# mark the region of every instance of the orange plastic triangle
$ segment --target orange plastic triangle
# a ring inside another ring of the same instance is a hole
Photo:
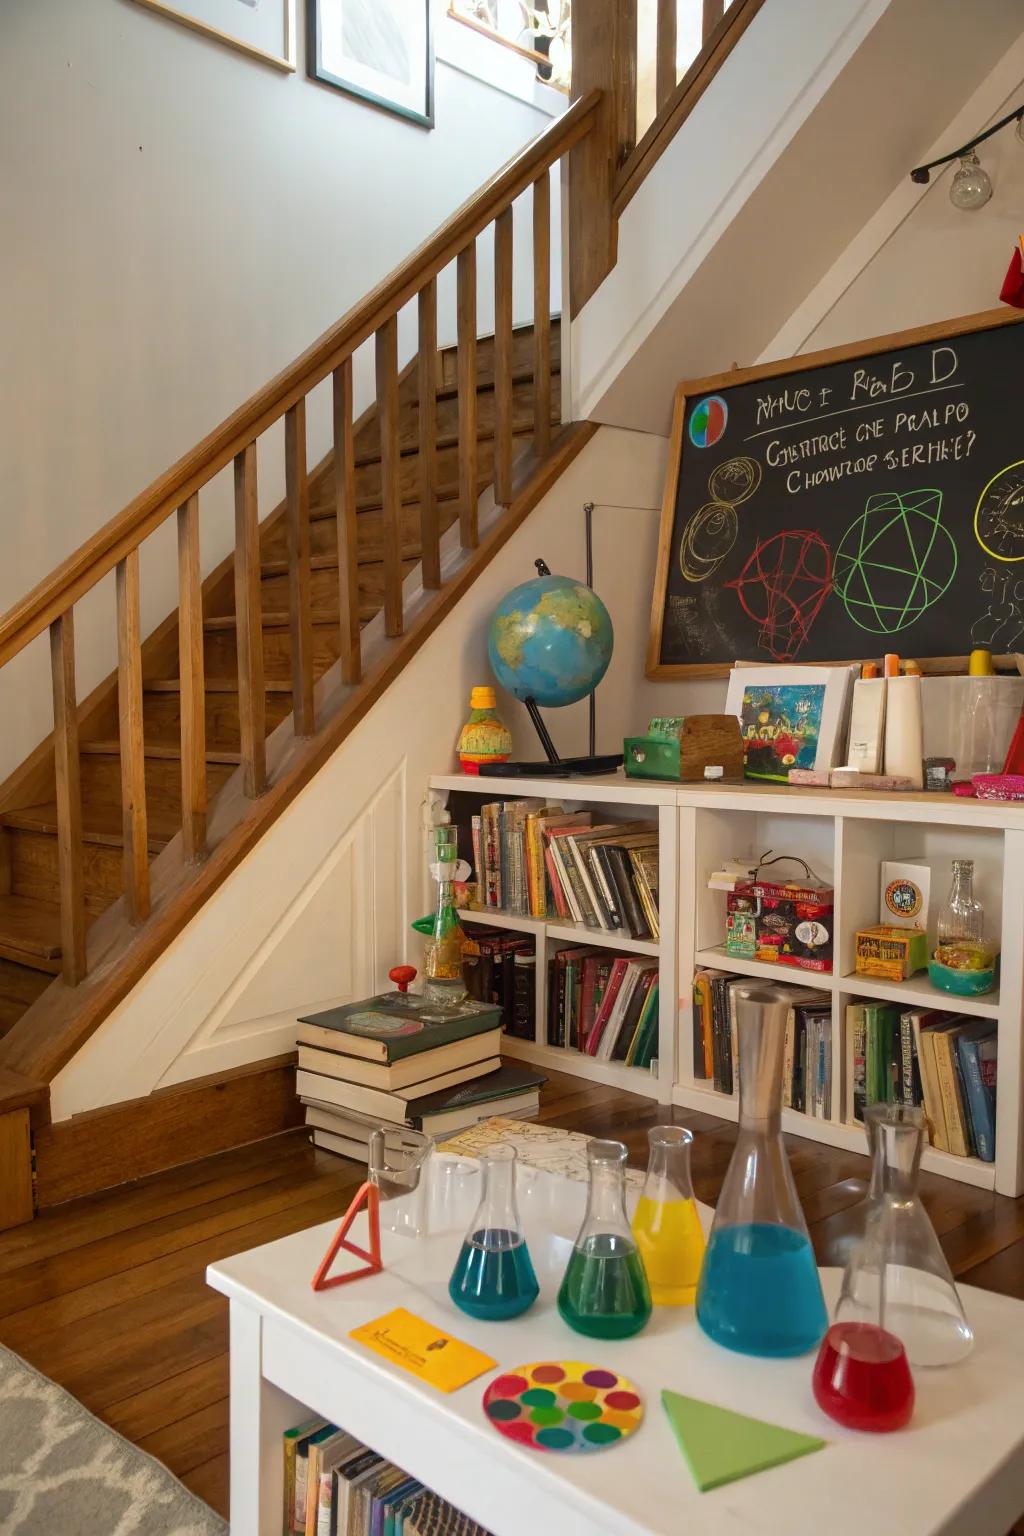
[[[379,1189],[367,1181],[360,1188],[351,1203],[312,1281],[313,1291],[320,1291],[335,1287],[363,1277],[381,1272],[383,1268],[380,1243]],[[347,1239],[347,1235],[360,1209],[365,1204],[368,1216],[370,1248],[369,1252]],[[327,1277],[334,1260],[342,1250],[366,1261],[365,1266],[349,1273]]]

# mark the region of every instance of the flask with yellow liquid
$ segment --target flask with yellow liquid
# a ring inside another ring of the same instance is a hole
[[[693,1305],[705,1248],[705,1240],[695,1202],[690,1175],[691,1132],[681,1126],[665,1125],[652,1127],[648,1133],[650,1151],[647,1176],[631,1226],[647,1273],[653,1304],[663,1306]]]

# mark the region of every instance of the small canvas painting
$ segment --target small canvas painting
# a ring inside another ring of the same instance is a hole
[[[749,684],[744,688],[740,712],[740,720],[745,756],[745,774],[747,778],[787,782],[790,768],[813,768],[816,762],[824,709],[826,684],[779,685],[766,681],[763,685]]]

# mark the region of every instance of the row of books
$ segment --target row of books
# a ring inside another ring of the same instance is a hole
[[[489,1536],[483,1528],[416,1479],[339,1428],[322,1419],[313,1419],[286,1431],[283,1438],[284,1478],[283,1536]]]
[[[381,1125],[401,1144],[401,1133],[412,1130],[436,1136],[460,1130],[497,1111],[509,1115],[537,1113],[542,1078],[516,1065],[501,1063],[501,1012],[496,1006],[468,999],[456,1010],[439,1010],[424,997],[395,992],[305,1016],[297,1022],[297,1087],[316,1144],[364,1160],[371,1132]]]
[[[610,932],[621,931],[636,939],[658,940],[660,932],[658,908],[658,831],[657,822],[594,823],[592,812],[566,813],[562,807],[529,800],[484,803],[471,824],[478,901],[481,907],[507,911],[510,915],[557,918]]]
[[[827,1119],[832,1117],[833,1089],[832,1054],[832,1012],[830,996],[811,988],[795,986],[786,989],[791,995],[783,1057],[783,1104],[815,1118]],[[693,986],[693,1032],[695,1077],[711,1082],[716,1090],[730,1095],[738,1090],[737,1022],[735,988],[750,978],[710,969],[696,971]]]
[[[657,1056],[659,1007],[658,964],[655,960],[633,955],[617,955],[608,950],[584,946],[557,950],[548,961],[547,1043],[583,1053],[599,1059],[650,1069]]]
[[[866,1103],[897,1102],[923,1106],[935,1148],[962,1156],[974,1156],[985,1162],[994,1162],[998,1039],[996,1023],[937,1010],[903,1009],[892,1003],[867,1001],[848,1004],[846,1014],[847,1118],[862,1120]]]
[[[464,931],[479,945],[479,957],[464,962],[465,981],[471,996],[481,1002],[492,1004],[500,1010],[502,1032],[513,1037],[531,1040],[535,1039],[536,999],[536,944],[533,936],[489,927],[464,921]]]
[[[997,1023],[939,1010],[907,1009],[884,1001],[865,1000],[848,1003],[844,1021],[843,1051],[845,1091],[843,1118],[849,1123],[862,1120],[868,1103],[901,1103],[923,1107],[933,1147],[954,1154],[994,1162],[998,1041]],[[833,1117],[833,1017],[830,997],[812,988],[792,986],[783,1059],[783,1104],[815,1118]],[[717,1091],[730,1094],[738,1091],[735,986],[749,979],[710,969],[697,970],[693,985],[693,1033],[695,1077],[709,1081]]]

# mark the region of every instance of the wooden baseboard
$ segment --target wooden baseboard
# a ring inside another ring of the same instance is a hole
[[[32,1184],[30,1118],[29,1109],[22,1107],[0,1115],[0,1231],[31,1221],[34,1215]]]
[[[291,1053],[158,1091],[149,1096],[90,1111],[36,1130],[35,1143],[37,1172],[36,1203],[39,1210],[286,1131],[302,1124],[302,1109],[295,1092],[295,1053]]]

